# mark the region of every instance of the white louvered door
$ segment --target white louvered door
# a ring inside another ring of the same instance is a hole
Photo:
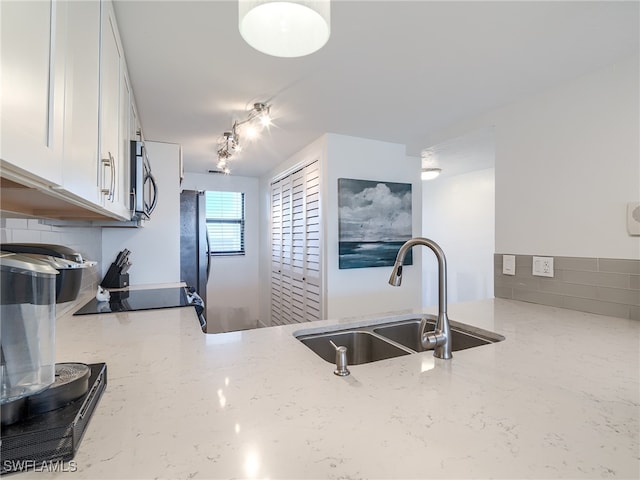
[[[305,217],[304,222],[305,234],[304,257],[304,275],[303,279],[305,287],[305,321],[321,320],[321,270],[320,255],[321,251],[320,236],[321,231],[320,200],[320,177],[319,162],[317,161],[305,167]]]
[[[320,226],[320,206],[319,191],[320,185],[319,166],[317,161],[272,184],[271,195],[272,272],[271,279],[271,325],[280,325],[317,320],[321,318]]]
[[[282,315],[281,280],[281,269],[282,265],[281,256],[282,232],[282,193],[281,180],[272,184],[271,189],[271,250],[272,254],[271,265],[271,311],[270,315],[273,326],[274,319],[280,319]]]

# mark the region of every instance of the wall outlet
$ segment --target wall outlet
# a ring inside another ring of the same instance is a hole
[[[541,257],[533,256],[532,269],[532,275],[537,276],[554,277],[554,270],[553,257]]]
[[[515,275],[516,271],[516,264],[515,259],[516,259],[515,255],[503,255],[503,264],[502,273],[505,275]]]

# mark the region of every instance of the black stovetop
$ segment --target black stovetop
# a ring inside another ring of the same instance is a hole
[[[73,314],[75,315],[83,315],[104,313],[123,312],[142,310],[170,308],[187,306],[191,305],[188,300],[184,287],[173,287],[171,288],[148,289],[132,290],[129,289],[110,292],[111,297],[108,302],[99,302],[94,298]]]

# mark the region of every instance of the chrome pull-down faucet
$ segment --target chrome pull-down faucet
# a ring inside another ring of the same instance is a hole
[[[434,332],[425,332],[426,322],[422,321],[420,332],[420,339],[422,347],[426,349],[434,348],[434,356],[443,359],[452,359],[451,346],[451,335],[449,321],[447,314],[447,291],[446,268],[446,260],[445,255],[440,246],[428,238],[417,237],[409,240],[403,244],[398,252],[394,266],[388,283],[393,286],[401,286],[403,262],[407,253],[413,246],[420,245],[425,246],[431,249],[437,257],[438,265],[438,316]]]

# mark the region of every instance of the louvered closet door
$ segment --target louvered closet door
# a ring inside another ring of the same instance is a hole
[[[291,174],[291,181],[292,195],[291,202],[292,208],[291,212],[292,224],[291,229],[292,233],[291,250],[291,277],[292,321],[298,323],[305,321],[305,288],[304,284],[305,248],[305,178],[304,169]]]
[[[282,190],[281,181],[272,184],[271,191],[271,245],[272,253],[271,276],[271,318],[273,323],[275,319],[279,320],[277,324],[281,324],[280,319],[282,315],[281,283],[282,251]]]
[[[281,297],[282,299],[281,320],[283,324],[292,323],[293,318],[292,309],[292,303],[293,299],[292,290],[292,283],[291,262],[292,250],[291,246],[292,242],[292,222],[291,218],[292,214],[291,197],[292,197],[291,188],[291,178],[289,177],[282,180],[282,225],[281,278]]]
[[[321,319],[320,298],[320,219],[319,196],[319,174],[318,161],[272,184],[271,200],[272,204],[272,240],[271,321],[272,325],[289,324]]]
[[[305,205],[306,215],[304,224],[306,236],[304,257],[305,283],[305,321],[321,320],[321,281],[320,258],[320,177],[318,161],[316,161],[305,168]]]

